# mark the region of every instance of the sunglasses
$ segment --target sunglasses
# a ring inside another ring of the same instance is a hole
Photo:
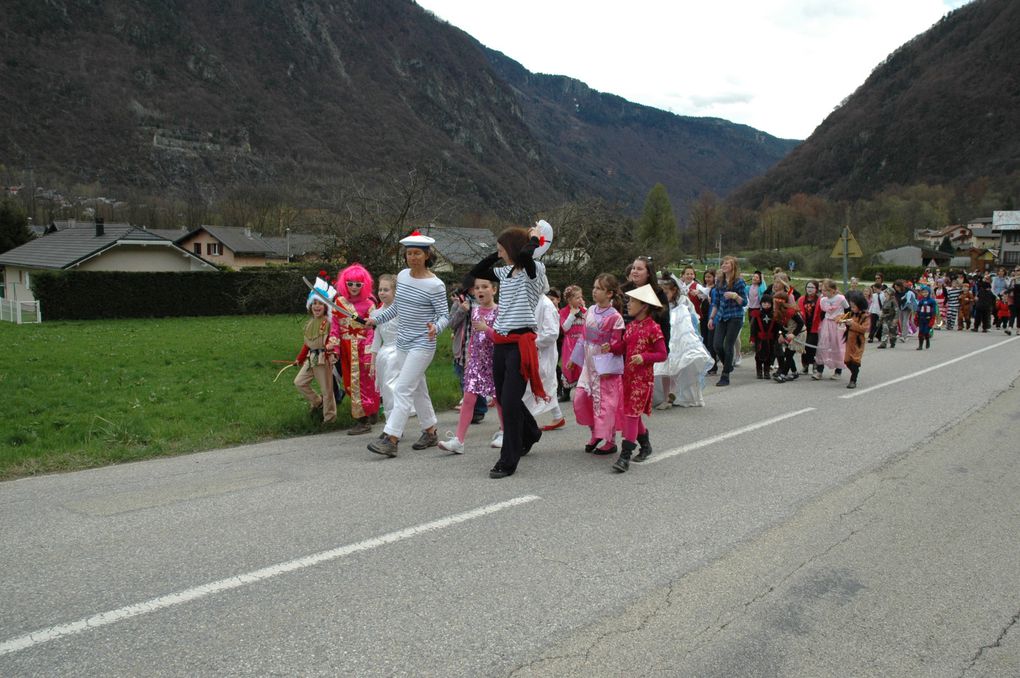
[[[346,282],[347,286],[352,286],[361,287],[363,286],[363,282],[351,281]]]

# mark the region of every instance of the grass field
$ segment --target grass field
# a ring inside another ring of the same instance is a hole
[[[61,322],[47,322],[37,325],[0,324],[0,386],[3,414],[0,424],[0,479],[90,467],[350,427],[351,421],[347,400],[338,409],[338,421],[331,427],[308,415],[307,406],[291,384],[298,368],[288,369],[275,384],[272,380],[280,366],[271,361],[292,359],[299,351],[304,317],[296,315]],[[448,408],[461,397],[451,365],[449,332],[438,339],[438,352],[427,376],[436,410]]]

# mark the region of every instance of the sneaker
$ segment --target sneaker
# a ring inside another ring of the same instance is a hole
[[[464,443],[457,438],[452,432],[447,432],[448,440],[438,442],[438,447],[443,450],[457,454],[464,454]]]
[[[605,449],[598,447],[594,448],[593,454],[600,456],[604,456],[616,454],[619,451],[617,446],[614,442],[610,447]]]
[[[423,431],[418,440],[412,444],[412,449],[417,450],[423,450],[430,447],[434,447],[438,445],[438,436],[436,432]]]
[[[497,449],[501,449],[503,444],[503,432],[501,430],[494,433],[491,439],[489,444],[491,448]]]
[[[472,415],[471,424],[478,424],[483,421],[485,416],[484,413],[476,412]]]
[[[672,409],[672,404],[667,400],[665,400],[654,408],[657,410],[663,411]]]
[[[817,381],[822,379],[822,374],[818,372],[813,372],[811,375],[811,379]]]
[[[857,385],[855,381],[851,381],[847,384],[846,388],[849,389],[854,389],[858,386]]]
[[[716,383],[715,385],[718,387],[728,386],[730,384],[729,375],[723,374]]]
[[[829,377],[830,380],[838,380],[840,377],[840,375],[834,372]]]
[[[543,431],[549,431],[554,430],[565,427],[565,419],[562,418],[549,424],[540,428]]]
[[[787,377],[781,374],[777,374],[772,377],[772,378],[775,382],[779,383],[783,383],[787,381]]]
[[[371,452],[392,458],[397,456],[397,444],[390,440],[389,436],[385,436],[368,444],[367,448]]]
[[[712,367],[711,369],[706,372],[706,376],[716,376],[718,373],[718,368],[716,367]]]
[[[799,375],[796,371],[786,377],[786,381],[793,381],[798,379],[800,375]]]

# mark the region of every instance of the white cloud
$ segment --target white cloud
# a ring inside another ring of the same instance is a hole
[[[966,0],[787,0],[717,0],[713,2],[664,2],[660,0],[628,0],[624,3],[601,0],[419,0],[420,5],[536,72],[573,76],[596,89],[680,114],[720,117],[759,128],[780,137],[805,138],[839,102],[861,85],[873,68],[901,44],[930,27],[948,11],[964,4]]]

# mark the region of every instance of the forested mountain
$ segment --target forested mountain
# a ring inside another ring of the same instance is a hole
[[[731,197],[732,204],[754,209],[766,202],[781,202],[800,192],[839,200],[865,197],[892,186],[950,183],[960,185],[977,178],[1003,176],[1020,169],[1020,3],[1015,0],[977,0],[951,13],[926,32],[904,44],[873,70],[869,78],[820,124],[813,134],[773,169],[737,190]]]
[[[679,202],[706,188],[722,195],[779,160],[795,143],[720,120],[683,118],[597,93],[570,79],[533,75],[408,0],[239,0],[232,2],[197,0],[6,0],[0,10],[0,100],[5,122],[0,128],[0,162],[9,172],[32,169],[36,183],[100,184],[104,190],[180,196],[210,203],[235,187],[269,187],[286,193],[297,204],[310,205],[353,188],[392,184],[414,170],[427,169],[439,197],[503,215],[524,214],[567,200],[598,195],[639,206],[653,183],[663,182]]]

